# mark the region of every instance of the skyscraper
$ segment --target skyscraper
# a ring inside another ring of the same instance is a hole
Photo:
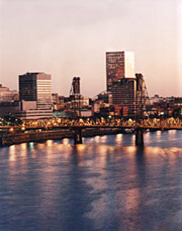
[[[107,91],[111,91],[111,88],[114,82],[119,80],[122,78],[135,78],[134,67],[134,52],[128,51],[120,51],[116,52],[106,52],[106,77],[107,87]]]

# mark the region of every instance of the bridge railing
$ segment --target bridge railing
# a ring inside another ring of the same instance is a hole
[[[75,119],[61,118],[47,119],[35,120],[25,121],[21,124],[23,125],[15,126],[1,126],[0,129],[6,128],[8,131],[8,129],[12,131],[15,129],[19,130],[24,131],[28,129],[42,129],[63,128],[83,127],[87,128],[88,126],[89,128],[93,127],[108,127],[113,128],[111,127],[126,128],[132,128],[139,127],[147,129],[147,128],[162,129],[182,129],[182,120],[178,118],[173,118],[173,117],[165,119],[153,118],[155,119],[143,119],[135,121],[136,120],[131,119],[125,120],[122,118],[115,118],[109,119],[104,118],[100,117],[102,118],[95,118],[97,119],[89,118],[81,118]]]

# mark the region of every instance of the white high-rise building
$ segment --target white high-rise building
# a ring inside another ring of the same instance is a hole
[[[126,51],[125,53],[124,51],[124,65],[125,63],[124,72],[124,77],[127,78],[135,78],[134,63],[134,52],[130,51]]]

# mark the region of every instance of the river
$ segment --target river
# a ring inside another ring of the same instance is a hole
[[[58,141],[49,140],[41,143],[33,143],[16,145],[0,148],[0,230],[3,231],[151,231],[155,230],[164,231],[182,231],[182,131],[169,131],[148,133],[144,134],[145,148],[138,148],[134,146],[134,135],[130,134],[121,134],[105,136],[98,136],[91,138],[84,138],[84,144],[73,146],[73,140],[65,139]]]

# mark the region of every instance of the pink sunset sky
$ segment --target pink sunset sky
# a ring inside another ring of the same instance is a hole
[[[182,96],[182,0],[0,0],[0,83],[12,89],[18,89],[18,75],[28,72],[44,72],[52,75],[52,92],[56,92],[62,95],[68,95],[71,85],[72,78],[75,76],[81,76],[81,90],[83,95],[88,96],[93,96],[106,89],[106,72],[105,55],[106,51],[134,51],[135,55],[135,72],[144,74],[150,96],[157,94],[164,96]]]

